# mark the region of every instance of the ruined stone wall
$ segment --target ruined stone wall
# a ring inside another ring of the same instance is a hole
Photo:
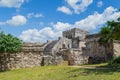
[[[100,39],[99,35],[95,34],[96,35],[90,35],[86,37],[86,47],[84,53],[85,55],[89,56],[88,63],[98,63],[105,62],[105,50],[104,46],[100,45],[98,42],[99,38]]]
[[[112,56],[116,57],[120,56],[120,41],[114,41],[113,44],[114,55]]]
[[[80,41],[79,45],[81,46],[79,47],[82,52],[82,49],[86,47],[85,43],[85,39],[84,41]]]
[[[63,37],[69,38],[70,39],[80,37],[82,39],[84,39],[87,34],[88,36],[88,32],[79,28],[74,28],[63,32]]]
[[[63,37],[65,37],[72,40],[72,48],[80,48],[80,44],[79,46],[80,42],[80,41],[84,41],[86,36],[87,34],[88,36],[88,32],[84,30],[78,28],[74,28],[63,32]]]
[[[16,69],[30,67],[41,66],[42,59],[43,55],[43,52],[40,46],[41,45],[36,44],[32,45],[34,44],[28,44],[26,45],[27,44],[23,45],[22,51],[21,52],[13,53],[0,53],[0,70],[5,70]]]
[[[86,40],[86,44],[85,42],[86,46],[86,53],[84,53],[88,56],[95,57],[99,56],[100,57],[104,57],[105,55],[105,50],[104,46],[100,45],[98,41],[100,38],[98,35],[91,35],[87,37]]]
[[[80,48],[80,44],[79,46],[80,43],[80,40],[78,38],[74,38],[73,40],[72,38],[72,48]]]
[[[83,54],[81,50],[77,49],[65,49],[67,50],[63,50],[64,54],[68,55],[67,56],[68,65],[76,65],[87,64],[88,62],[88,57],[84,55]]]
[[[72,47],[71,43],[72,45],[72,41],[71,40],[64,37],[62,37],[62,39],[61,37],[53,48],[52,47],[53,52],[56,52],[57,50],[57,52],[61,50],[62,49],[67,49]]]
[[[105,47],[99,43],[100,35],[98,34],[94,34],[92,35],[88,35],[86,38],[86,47],[84,53],[85,55],[89,56],[89,58],[88,62],[91,63],[100,63],[105,62],[111,59],[112,59],[114,53],[113,48],[114,44],[113,46],[113,43],[111,43],[106,47]]]
[[[63,62],[62,52],[61,51],[62,49],[71,48],[71,42],[72,44],[71,40],[64,37],[60,38],[58,39],[60,40],[53,41],[45,47],[44,52],[43,61],[43,65],[57,65]]]
[[[75,28],[75,37],[80,37],[82,41],[83,40],[84,40],[86,36],[87,34],[88,36],[88,32],[84,30],[77,28]]]

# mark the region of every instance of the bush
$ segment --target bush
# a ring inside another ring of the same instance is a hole
[[[113,58],[109,63],[110,65],[115,64],[120,64],[120,57],[115,57],[117,58]]]
[[[11,52],[17,52],[21,50],[22,45],[22,41],[20,40],[16,37],[14,37],[10,34],[6,34],[2,32],[0,32],[0,53]]]
[[[114,58],[108,62],[108,65],[113,67],[116,68],[120,68],[120,57],[115,57],[117,58]]]

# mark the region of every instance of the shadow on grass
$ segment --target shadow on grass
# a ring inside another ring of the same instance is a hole
[[[69,77],[69,78],[81,76],[88,76],[93,74],[96,75],[102,75],[100,74],[105,75],[111,75],[116,72],[120,72],[120,68],[117,68],[109,66],[98,66],[100,67],[92,68],[93,69],[86,68],[84,69],[80,68],[72,70],[66,73],[71,74]]]
[[[6,72],[11,70],[0,70],[0,73]]]

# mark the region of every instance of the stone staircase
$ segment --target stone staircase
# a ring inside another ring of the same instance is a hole
[[[50,54],[52,50],[52,49],[58,41],[58,40],[54,41],[53,41],[46,46],[44,50],[44,54]]]

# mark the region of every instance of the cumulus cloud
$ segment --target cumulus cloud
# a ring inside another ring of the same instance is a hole
[[[45,17],[40,13],[29,13],[27,16],[27,18],[32,18],[32,17],[36,18]]]
[[[0,7],[5,7],[12,8],[12,7],[16,8],[20,8],[23,3],[26,1],[24,0],[0,0]]]
[[[98,7],[102,7],[103,6],[103,2],[101,1],[100,0],[97,4]]]
[[[27,21],[26,17],[25,17],[21,15],[17,15],[15,16],[14,16],[10,19],[4,22],[0,22],[0,25],[6,25],[7,24],[13,26],[21,26],[27,23]]]
[[[68,8],[65,6],[61,6],[63,7],[59,7],[58,6],[57,11],[60,11],[69,15],[73,14],[72,13],[72,11]]]
[[[85,11],[88,6],[92,3],[93,3],[93,0],[67,0],[65,1],[69,4],[68,5],[72,6],[70,7],[73,8],[75,13],[78,14],[81,12]]]
[[[40,30],[34,29],[30,29],[22,32],[21,36],[20,34],[20,39],[21,39],[26,42],[45,42],[47,40],[51,40],[56,39],[60,36],[62,36],[62,31],[67,29],[71,27],[72,26],[68,23],[57,22],[56,24],[52,23],[54,24],[50,25],[54,27],[46,27]]]
[[[92,15],[90,15],[86,18],[82,20],[78,21],[75,22],[74,26],[84,29],[88,30],[90,30],[88,31],[93,30],[99,27],[104,24],[109,20],[113,20],[117,19],[120,15],[120,12],[117,12],[117,9],[114,8],[110,6],[111,7],[106,8],[103,13],[99,14],[101,13],[96,12]]]
[[[57,22],[57,24],[54,24],[52,25],[55,30],[58,31],[62,31],[68,28],[70,28],[70,26],[73,26],[68,23]]]
[[[18,16],[13,16],[12,19],[6,21],[6,23],[12,26],[20,26],[26,24],[27,20],[24,16],[20,15],[16,15]]]
[[[80,13],[85,11],[89,5],[93,3],[93,0],[65,0],[65,1],[69,7],[68,9],[66,6],[57,8],[60,9],[57,11],[60,11],[64,13],[68,14],[68,12],[71,14],[73,14],[69,12],[73,12],[71,11],[72,9],[75,14],[80,14]],[[71,10],[70,11],[70,9],[71,9]]]
[[[103,12],[104,13],[100,13],[96,12],[92,15],[90,15],[84,19],[83,19],[79,21],[77,21],[73,24],[68,23],[58,22],[56,24],[52,23],[51,24],[52,27],[46,27],[40,30],[35,29],[31,29],[26,31],[23,31],[21,35],[20,34],[20,38],[24,41],[33,42],[40,42],[44,41],[43,42],[47,40],[51,40],[56,39],[60,36],[62,36],[62,31],[72,28],[76,27],[90,31],[94,31],[94,33],[96,29],[102,27],[102,25],[103,25],[109,20],[115,20],[120,16],[120,12],[116,11],[118,10],[114,8],[110,6],[111,7],[106,8]]]
[[[26,31],[23,31],[21,35],[20,34],[20,38],[24,41],[32,42],[33,41],[40,41],[40,40],[39,36],[40,38],[39,31],[36,29],[30,29]],[[23,37],[23,35],[24,35],[24,36]],[[32,38],[32,36],[33,36],[33,37]]]

